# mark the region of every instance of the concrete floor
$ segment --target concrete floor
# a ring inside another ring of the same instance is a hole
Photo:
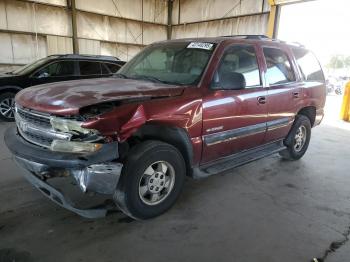
[[[323,257],[330,247],[337,250],[328,254],[325,261],[350,261],[350,242],[347,242],[350,228],[350,125],[333,120],[340,102],[339,98],[333,96],[328,99],[328,114],[323,124],[313,130],[312,138],[309,150],[302,160],[295,162],[282,161],[278,155],[257,161],[224,174],[207,178],[199,181],[188,180],[183,193],[176,205],[167,213],[160,217],[147,221],[140,222],[127,219],[120,213],[115,213],[103,219],[95,220],[84,219],[55,205],[43,196],[23,179],[1,140],[0,145],[0,262],[7,261],[139,261],[189,261],[290,262],[310,261],[315,257]],[[8,124],[0,123],[1,137]]]

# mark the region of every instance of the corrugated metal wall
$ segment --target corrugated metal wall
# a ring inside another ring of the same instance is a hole
[[[117,56],[121,59],[128,60],[136,54],[142,47],[155,41],[167,39],[167,15],[168,9],[167,0],[76,0],[77,16],[77,32],[79,40],[80,54],[97,54]],[[67,6],[67,0],[0,0],[0,70],[6,70],[10,67],[21,65],[51,54],[73,53],[72,32],[71,11]]]
[[[0,0],[0,64],[3,67],[25,64],[49,54],[51,45],[55,46],[55,50],[60,50],[59,44],[62,42],[66,43],[68,38],[68,45],[65,49],[70,50],[71,40],[69,40],[72,33],[71,28],[70,16],[65,7],[65,0],[44,0],[54,6],[32,3],[26,1],[4,0]],[[62,52],[67,51],[62,49]],[[39,2],[45,2],[43,0]]]
[[[112,55],[124,60],[128,60],[141,50],[144,46],[156,41],[165,40],[167,36],[168,10],[168,0],[76,0],[77,16],[77,32],[80,54],[93,54]],[[51,54],[73,53],[72,35],[71,9],[67,7],[67,0],[0,0],[0,69],[5,67],[24,64]],[[211,36],[237,34],[261,34],[266,32],[269,6],[266,0],[174,0],[172,16],[172,38],[178,38],[198,36]]]
[[[172,20],[173,27],[172,32],[172,38],[192,37],[211,36],[233,35],[242,34],[265,34],[267,28],[269,8],[270,8],[267,0],[185,0],[175,0],[173,5]]]

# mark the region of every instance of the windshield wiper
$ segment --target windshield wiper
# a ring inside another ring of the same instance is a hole
[[[136,79],[140,79],[147,80],[158,83],[164,83],[164,82],[157,78],[152,76],[140,75],[134,75],[129,78]]]
[[[161,80],[157,78],[152,76],[142,75],[133,75],[128,78],[139,80],[148,80],[152,82],[159,83],[167,84],[172,85],[185,85],[184,83],[168,81],[164,80]]]
[[[117,73],[112,76],[114,76],[120,78],[128,79],[126,78],[128,78],[125,74]]]
[[[178,82],[174,81],[176,82],[168,81],[162,81],[162,83],[172,85],[187,85],[184,83]]]

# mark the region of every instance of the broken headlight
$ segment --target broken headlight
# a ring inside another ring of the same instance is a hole
[[[102,144],[96,143],[77,142],[71,141],[58,140],[54,140],[51,145],[50,149],[53,151],[61,152],[74,153],[92,153],[97,151],[102,148]]]
[[[87,119],[99,116],[105,113],[112,111],[116,106],[120,104],[120,102],[106,102],[108,103],[104,103],[92,105],[81,109],[80,112],[81,116],[85,119]]]
[[[51,117],[50,120],[51,126],[52,126],[54,130],[64,132],[71,133],[75,133],[82,134],[86,135],[94,133],[98,133],[97,132],[96,130],[83,128],[81,127],[82,123],[83,122],[76,121],[74,120],[64,119],[56,117]]]

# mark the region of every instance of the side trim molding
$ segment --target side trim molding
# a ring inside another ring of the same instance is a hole
[[[267,122],[267,131],[269,131],[280,128],[287,126],[293,122],[293,121],[290,120],[290,118],[286,117],[284,118],[283,118]]]
[[[229,130],[203,136],[204,141],[207,146],[211,146],[217,144],[234,140],[253,135],[273,130],[287,126],[293,122],[287,117],[283,118],[258,124],[248,126],[240,128],[234,129]]]

